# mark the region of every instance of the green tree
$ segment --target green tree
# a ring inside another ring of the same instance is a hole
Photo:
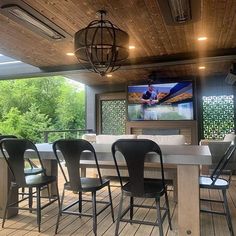
[[[5,134],[9,134],[16,135],[16,136],[20,135],[20,132],[22,124],[22,116],[20,111],[16,107],[12,107],[8,113],[4,115],[1,122],[0,123],[0,133]]]
[[[65,129],[84,129],[85,125],[85,118],[84,120],[85,112],[85,96],[84,91],[77,92],[76,89],[71,87],[71,85],[66,85],[68,86],[61,87],[60,95],[58,101],[56,112],[58,118],[58,122],[57,125],[62,128]]]
[[[19,135],[25,138],[27,138],[33,140],[34,142],[38,142],[42,141],[42,135],[44,135],[40,132],[38,131],[41,131],[49,129],[51,124],[51,119],[47,116],[49,115],[42,114],[41,112],[35,104],[32,104],[32,105],[29,110],[22,115],[22,119],[21,124],[20,131]]]
[[[0,118],[0,132],[4,134],[13,134],[30,139],[36,142],[43,141],[43,136],[40,132],[44,130],[51,130],[56,129],[60,130],[65,129],[83,129],[85,125],[85,117],[84,90],[79,89],[68,82],[65,78],[58,76],[54,77],[36,78],[17,80],[1,81],[0,92],[0,111],[1,109]],[[56,139],[59,135],[54,136]]]

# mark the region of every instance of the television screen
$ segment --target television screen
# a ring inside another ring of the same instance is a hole
[[[128,118],[130,121],[139,120],[194,120],[193,107],[193,86],[192,82],[186,81],[182,81],[184,82],[169,83],[145,85],[136,85],[128,86]]]

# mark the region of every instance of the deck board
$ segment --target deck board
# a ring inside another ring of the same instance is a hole
[[[42,211],[42,216],[41,233],[38,234],[35,214],[30,213],[27,211],[20,211],[19,216],[6,220],[5,227],[4,229],[0,228],[0,236],[10,235],[13,236],[43,236],[54,235],[56,221],[58,212],[57,203],[55,203]],[[68,215],[63,215],[61,218],[59,228],[58,235],[72,235],[91,236],[93,235],[92,226],[92,219],[88,217],[80,217]],[[229,235],[227,223],[224,216],[202,213],[201,216],[201,236],[214,236]],[[120,235],[139,236],[159,236],[158,227],[144,225],[130,224],[121,222],[120,227]],[[109,208],[98,216],[98,236],[113,236],[115,231],[115,225],[112,220]],[[177,210],[178,206],[173,199],[173,192],[168,190],[173,229],[172,232],[169,228],[167,218],[163,225],[165,236],[173,236],[177,235]],[[235,175],[227,195],[232,217],[233,225],[236,225],[236,179]],[[154,220],[156,216],[155,210],[151,210],[140,208],[135,208],[135,218],[137,219]],[[114,211],[116,220],[120,198],[120,187],[114,182],[112,182],[112,194]],[[204,189],[200,191],[202,197],[209,197],[220,199],[222,195],[217,191],[211,191]],[[97,198],[100,199],[108,200],[107,188],[106,188],[98,193]],[[149,199],[136,199],[134,203],[145,204],[149,204],[154,205],[154,201]],[[77,195],[68,192],[65,199],[65,203],[77,199]],[[221,207],[215,204],[203,203],[202,206],[211,207],[215,210],[221,209]],[[91,211],[91,203],[84,203],[83,208],[86,211]],[[130,200],[126,199],[124,205],[128,204]],[[60,194],[62,190],[62,185],[60,185]],[[87,195],[88,199],[91,196]],[[61,183],[64,181],[58,181]]]

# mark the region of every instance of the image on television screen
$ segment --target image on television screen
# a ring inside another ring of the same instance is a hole
[[[144,85],[136,85],[128,86],[128,119],[132,121],[137,120],[193,120],[193,89],[192,82],[185,81],[183,82],[171,83]]]

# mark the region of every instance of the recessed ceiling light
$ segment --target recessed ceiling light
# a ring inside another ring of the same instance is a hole
[[[207,37],[205,36],[200,36],[202,37],[198,37],[198,41],[203,41],[207,40]]]
[[[198,66],[199,70],[204,70],[205,68],[205,66],[199,66],[199,68]]]
[[[65,54],[68,56],[74,56],[75,54],[70,52]]]
[[[135,46],[131,45],[130,44],[129,49],[135,49]]]
[[[108,74],[105,76],[109,77],[112,77],[112,74]]]

